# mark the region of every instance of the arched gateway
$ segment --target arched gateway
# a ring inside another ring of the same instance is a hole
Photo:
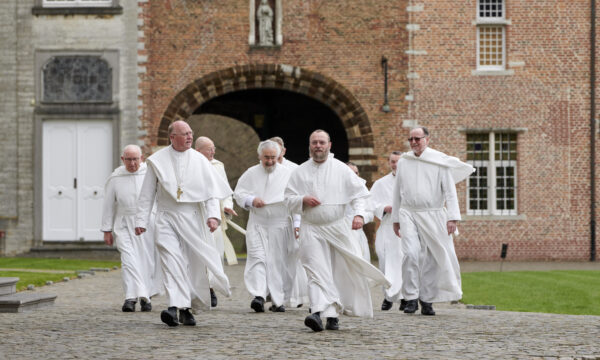
[[[164,113],[158,130],[157,145],[162,146],[168,145],[167,127],[170,123],[177,120],[185,120],[197,112],[203,105],[216,98],[233,93],[247,90],[268,89],[281,90],[303,95],[324,104],[335,114],[344,130],[347,139],[348,159],[358,164],[361,170],[361,176],[371,181],[371,173],[377,170],[375,164],[373,133],[367,115],[355,97],[343,86],[330,78],[316,72],[288,65],[276,64],[253,64],[233,67],[214,72],[202,77],[191,83],[175,96]]]

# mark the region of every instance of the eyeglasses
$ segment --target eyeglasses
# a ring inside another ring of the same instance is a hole
[[[134,158],[123,158],[124,162],[125,161],[131,162],[138,161],[141,159],[138,157]]]
[[[424,136],[420,137],[409,137],[408,140],[409,142],[416,141],[414,142],[418,142],[422,139],[426,137],[427,136]]]
[[[183,136],[187,137],[189,136],[193,136],[193,132],[185,132],[187,133],[179,134],[174,133],[171,135],[179,136]]]

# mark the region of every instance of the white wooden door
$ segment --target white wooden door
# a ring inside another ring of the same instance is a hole
[[[112,125],[110,121],[48,121],[43,123],[43,241],[98,241],[104,239],[100,230],[104,184],[112,170]]]

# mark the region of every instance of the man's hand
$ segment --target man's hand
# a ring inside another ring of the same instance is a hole
[[[401,237],[400,230],[400,224],[398,223],[393,223],[393,227],[394,233],[397,235],[395,236]]]
[[[300,229],[299,227],[295,227],[294,229],[294,233],[295,239],[298,239],[299,237]]]
[[[252,206],[256,208],[260,208],[264,206],[265,206],[265,204],[263,200],[257,197],[256,196],[252,202]]]
[[[384,214],[388,213],[386,214],[388,214],[392,212],[392,206],[386,206],[384,209]]]
[[[139,236],[140,235],[146,231],[146,229],[142,227],[136,227],[135,230],[135,234]]]
[[[457,228],[457,221],[455,220],[451,220],[447,222],[447,227],[448,235],[449,235],[455,232]]]
[[[112,246],[113,244],[113,237],[112,232],[104,232],[104,241],[106,245]]]
[[[358,230],[362,228],[364,224],[364,220],[362,216],[358,215],[355,215],[352,222],[352,229],[354,230]]]
[[[321,203],[316,197],[307,195],[308,196],[304,196],[303,200],[303,204],[306,206],[313,207],[320,205]]]
[[[219,221],[215,218],[210,218],[207,220],[207,224],[210,230],[210,232],[214,232],[218,227],[219,225]]]
[[[238,214],[234,211],[235,210],[230,208],[224,207],[224,208],[224,212],[227,214],[234,216],[238,216]]]

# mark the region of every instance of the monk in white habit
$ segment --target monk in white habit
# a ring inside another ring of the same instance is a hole
[[[350,233],[355,237],[355,242],[358,246],[357,250],[360,255],[366,261],[370,262],[371,257],[369,247],[368,240],[364,232],[363,228],[359,228],[361,229],[354,230]],[[365,216],[364,220],[364,224],[368,224],[374,220],[374,215],[372,210],[370,206],[366,206],[364,214]],[[346,217],[351,224],[354,216],[352,207],[348,205],[346,208]],[[357,165],[351,162],[347,162],[348,167],[358,176],[360,177],[359,172]],[[367,201],[366,204],[370,205],[370,201]],[[362,179],[365,184],[367,180]]]
[[[310,159],[299,166],[291,175],[285,194],[292,213],[301,213],[302,221],[299,232],[300,240],[300,256],[308,277],[308,290],[312,313],[306,318],[304,324],[316,332],[323,330],[321,316],[327,317],[326,330],[337,330],[339,326],[338,317],[340,313],[356,316],[365,316],[372,317],[373,313],[368,279],[372,279],[375,284],[391,285],[380,271],[356,253],[351,230],[360,229],[363,225],[365,201],[369,193],[363,181],[351,171],[347,165],[330,155],[331,142],[328,134],[322,130],[316,130],[311,134],[309,142]],[[349,203],[354,210],[355,215],[351,226],[345,219],[345,208]]]
[[[233,202],[232,195],[220,201],[220,204],[222,221],[218,228],[212,233],[211,241],[221,256],[222,261],[226,246],[230,249],[229,253],[233,252],[233,256],[228,256],[228,264],[232,265],[237,263],[237,259],[233,250],[233,246],[226,234],[227,224],[225,220],[225,214],[232,216],[237,216],[237,214],[233,208]],[[220,161],[214,158],[216,150],[214,143],[210,138],[203,136],[197,138],[195,145],[195,149],[206,157],[215,168],[220,176],[226,181],[228,181],[224,164]],[[218,299],[214,290],[211,286],[210,292],[211,294],[211,307],[216,307],[218,303]],[[212,274],[209,272],[209,281],[211,284],[214,280]]]
[[[451,234],[457,231],[457,223],[461,218],[456,192],[455,183],[463,180],[475,170],[472,166],[438,151],[428,148],[429,140],[429,131],[424,127],[418,127],[410,130],[409,141],[412,151],[403,154],[397,164],[396,178],[394,186],[392,210],[393,228],[397,236],[401,237],[402,251],[404,255],[402,267],[402,295],[407,302],[404,313],[414,313],[418,308],[418,300],[421,305],[421,315],[435,315],[432,302],[458,301],[462,296],[460,271]]]
[[[136,303],[139,299],[141,311],[151,311],[152,307],[150,297],[159,293],[162,282],[160,275],[160,265],[156,263],[156,250],[153,237],[153,232],[148,232],[138,237],[135,233],[135,219],[137,200],[147,168],[144,162],[140,147],[136,145],[128,145],[124,148],[121,158],[123,165],[114,170],[105,185],[104,199],[101,231],[104,231],[104,242],[111,247],[115,243],[121,257],[122,277],[125,299],[122,309],[123,312],[134,312]]]
[[[375,216],[380,220],[380,224],[376,232],[375,244],[375,248],[378,258],[379,268],[391,282],[392,286],[387,289],[383,289],[384,299],[380,309],[385,311],[391,309],[394,303],[400,303],[400,310],[404,310],[405,304],[401,293],[402,283],[402,264],[403,256],[401,248],[401,243],[394,233],[392,218],[392,199],[397,167],[397,163],[401,155],[400,151],[394,151],[389,155],[388,162],[391,172],[374,182],[370,191],[371,195],[371,201]]]
[[[288,253],[288,264],[295,264],[296,267],[288,266],[288,281],[293,283],[290,297],[288,305],[292,307],[302,307],[302,305],[308,303],[308,281],[307,276],[299,256],[299,244],[297,240],[291,244],[293,251]],[[295,170],[298,166],[297,164],[289,160],[284,157],[286,150],[283,139],[279,135],[268,139],[277,143],[281,150],[280,154],[277,160],[279,164],[287,168],[291,171]],[[299,238],[299,231],[301,220],[300,214],[292,214],[290,218],[290,222],[294,228],[295,238]]]
[[[261,163],[248,169],[239,179],[234,193],[235,199],[239,206],[251,211],[246,229],[247,260],[244,275],[245,286],[254,298],[250,304],[251,308],[257,312],[264,312],[264,303],[269,293],[272,304],[270,310],[276,312],[285,312],[284,304],[289,300],[293,284],[288,277],[288,253],[293,250],[292,242],[296,242],[292,227],[289,221],[289,212],[284,197],[284,193],[291,171],[276,162],[280,152],[279,145],[273,141],[267,140],[260,143],[257,150]]]
[[[215,231],[221,220],[219,200],[231,195],[232,191],[228,185],[204,156],[191,148],[193,140],[192,130],[185,121],[174,121],[167,130],[172,145],[159,150],[147,159],[148,167],[138,202],[136,221],[136,233],[141,234],[149,227],[148,220],[152,204],[156,198],[157,213],[155,221],[155,240],[161,263],[165,288],[169,304],[168,309],[161,312],[161,320],[169,326],[176,326],[180,323],[193,326],[196,322],[190,310],[210,309],[210,291],[207,270],[215,276],[214,288],[225,294],[230,294],[228,277],[224,273],[220,255],[209,242],[210,232]]]

